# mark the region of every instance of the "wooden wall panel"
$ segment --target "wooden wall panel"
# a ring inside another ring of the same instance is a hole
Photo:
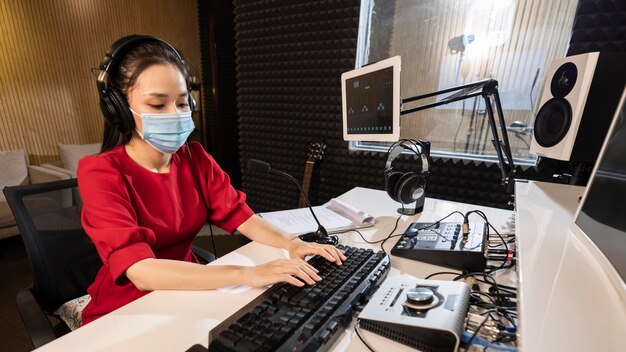
[[[135,33],[155,35],[171,43],[187,58],[197,75],[201,75],[197,7],[196,0],[111,0],[103,1],[81,0],[1,0],[0,5],[0,150],[25,149],[29,155],[32,165],[58,159],[56,143],[75,144],[100,142],[103,129],[103,119],[98,106],[98,96],[91,68],[96,68],[113,42],[122,36]]]

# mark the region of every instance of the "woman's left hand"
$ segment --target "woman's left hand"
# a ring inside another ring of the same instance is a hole
[[[295,259],[303,259],[309,255],[319,255],[327,259],[328,261],[333,262],[338,265],[342,265],[342,262],[347,259],[344,254],[344,252],[331,245],[314,243],[302,241],[298,238],[291,239],[290,247],[288,248],[290,258]]]

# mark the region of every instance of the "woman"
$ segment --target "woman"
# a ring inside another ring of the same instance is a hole
[[[198,143],[183,144],[193,129],[191,114],[194,103],[189,92],[191,75],[188,67],[173,47],[157,38],[146,36],[127,36],[116,42],[101,65],[98,83],[102,109],[106,122],[101,154],[81,159],[78,169],[78,183],[83,202],[82,225],[93,241],[104,264],[88,291],[92,299],[82,312],[82,323],[86,324],[154,290],[203,290],[235,285],[263,286],[286,281],[298,287],[321,280],[315,269],[302,259],[308,255],[319,255],[339,265],[346,259],[343,253],[332,246],[304,242],[298,239],[290,239],[282,232],[254,214],[245,202],[245,195],[231,187],[228,177]],[[252,240],[288,250],[291,259],[277,260],[255,267],[199,265],[191,250],[192,239],[207,221],[230,232],[237,230]]]

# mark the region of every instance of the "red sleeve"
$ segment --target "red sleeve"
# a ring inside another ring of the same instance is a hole
[[[221,169],[217,163],[203,148],[198,142],[191,142],[189,145],[195,160],[198,160],[198,167],[204,177],[203,183],[204,193],[207,202],[210,222],[220,227],[229,233],[231,233],[244,222],[251,217],[254,213],[246,203],[246,195],[242,192],[237,190],[231,185],[229,176]]]
[[[137,225],[137,216],[131,203],[127,187],[117,167],[106,158],[90,156],[80,159],[77,172],[79,190],[83,203],[81,218],[84,229],[95,245],[104,265],[108,266],[115,282],[119,284],[126,280],[125,272],[131,265],[145,258],[156,258],[149,244],[155,243],[155,236],[152,230]]]

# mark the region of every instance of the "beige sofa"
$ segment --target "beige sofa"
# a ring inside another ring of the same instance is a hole
[[[0,190],[8,186],[12,186],[48,182],[71,178],[68,174],[63,173],[40,166],[29,165],[26,153],[21,149],[9,151],[0,151]],[[0,239],[11,237],[19,234],[13,215],[5,198],[4,194],[0,191]]]
[[[76,178],[78,162],[82,157],[89,155],[97,155],[100,151],[101,145],[100,143],[90,144],[62,144],[58,143],[57,147],[60,158],[60,160],[54,162],[43,164],[41,166],[50,170],[68,175],[71,178]]]

